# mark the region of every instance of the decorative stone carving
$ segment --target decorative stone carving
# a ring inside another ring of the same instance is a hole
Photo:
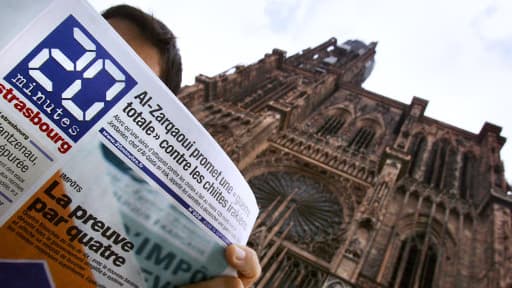
[[[325,185],[303,175],[286,172],[273,172],[260,175],[250,179],[249,183],[255,194],[260,207],[263,211],[271,205],[277,198],[284,199],[293,194],[290,205],[295,205],[295,209],[284,224],[282,230],[289,225],[293,225],[287,236],[289,240],[324,259],[329,261],[340,244],[341,237],[345,232],[345,221],[343,217],[343,207],[333,192],[328,189]]]

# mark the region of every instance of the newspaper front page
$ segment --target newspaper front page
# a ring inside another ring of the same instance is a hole
[[[246,244],[258,212],[256,200],[244,178],[220,147],[192,115],[131,49],[87,2],[78,0],[18,1],[1,2],[3,27],[13,27],[0,38],[0,287],[172,287],[207,279],[217,275],[234,273],[224,260],[224,248],[231,243]]]

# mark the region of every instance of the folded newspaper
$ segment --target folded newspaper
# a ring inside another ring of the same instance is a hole
[[[0,69],[0,287],[173,287],[235,272],[224,261],[224,248],[231,243],[246,244],[258,212],[256,200],[244,178],[221,148],[192,115],[97,12],[86,1],[72,0],[39,1],[18,0],[1,2]]]

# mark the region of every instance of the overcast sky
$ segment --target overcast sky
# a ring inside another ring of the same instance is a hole
[[[277,47],[291,55],[308,47],[313,47],[335,36],[339,43],[349,39],[359,39],[367,43],[373,41],[378,41],[375,70],[362,87],[408,104],[414,95],[429,100],[426,115],[475,133],[479,132],[485,121],[504,127],[502,133],[508,140],[501,153],[508,181],[512,181],[512,98],[510,86],[512,79],[512,0],[395,1],[367,0],[282,0],[248,1],[233,0],[199,1],[138,0],[125,2],[151,13],[165,22],[177,36],[184,64],[184,85],[193,84],[195,76],[199,74],[213,76],[238,64],[252,64]],[[99,11],[123,1],[88,0]]]

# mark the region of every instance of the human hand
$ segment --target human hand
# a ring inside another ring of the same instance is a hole
[[[226,276],[220,276],[206,281],[185,286],[182,288],[221,288],[219,287],[228,288],[248,288],[258,279],[261,273],[261,267],[256,252],[252,249],[246,246],[241,246],[232,244],[225,249],[225,256],[229,265],[236,269],[238,273],[238,277]]]

